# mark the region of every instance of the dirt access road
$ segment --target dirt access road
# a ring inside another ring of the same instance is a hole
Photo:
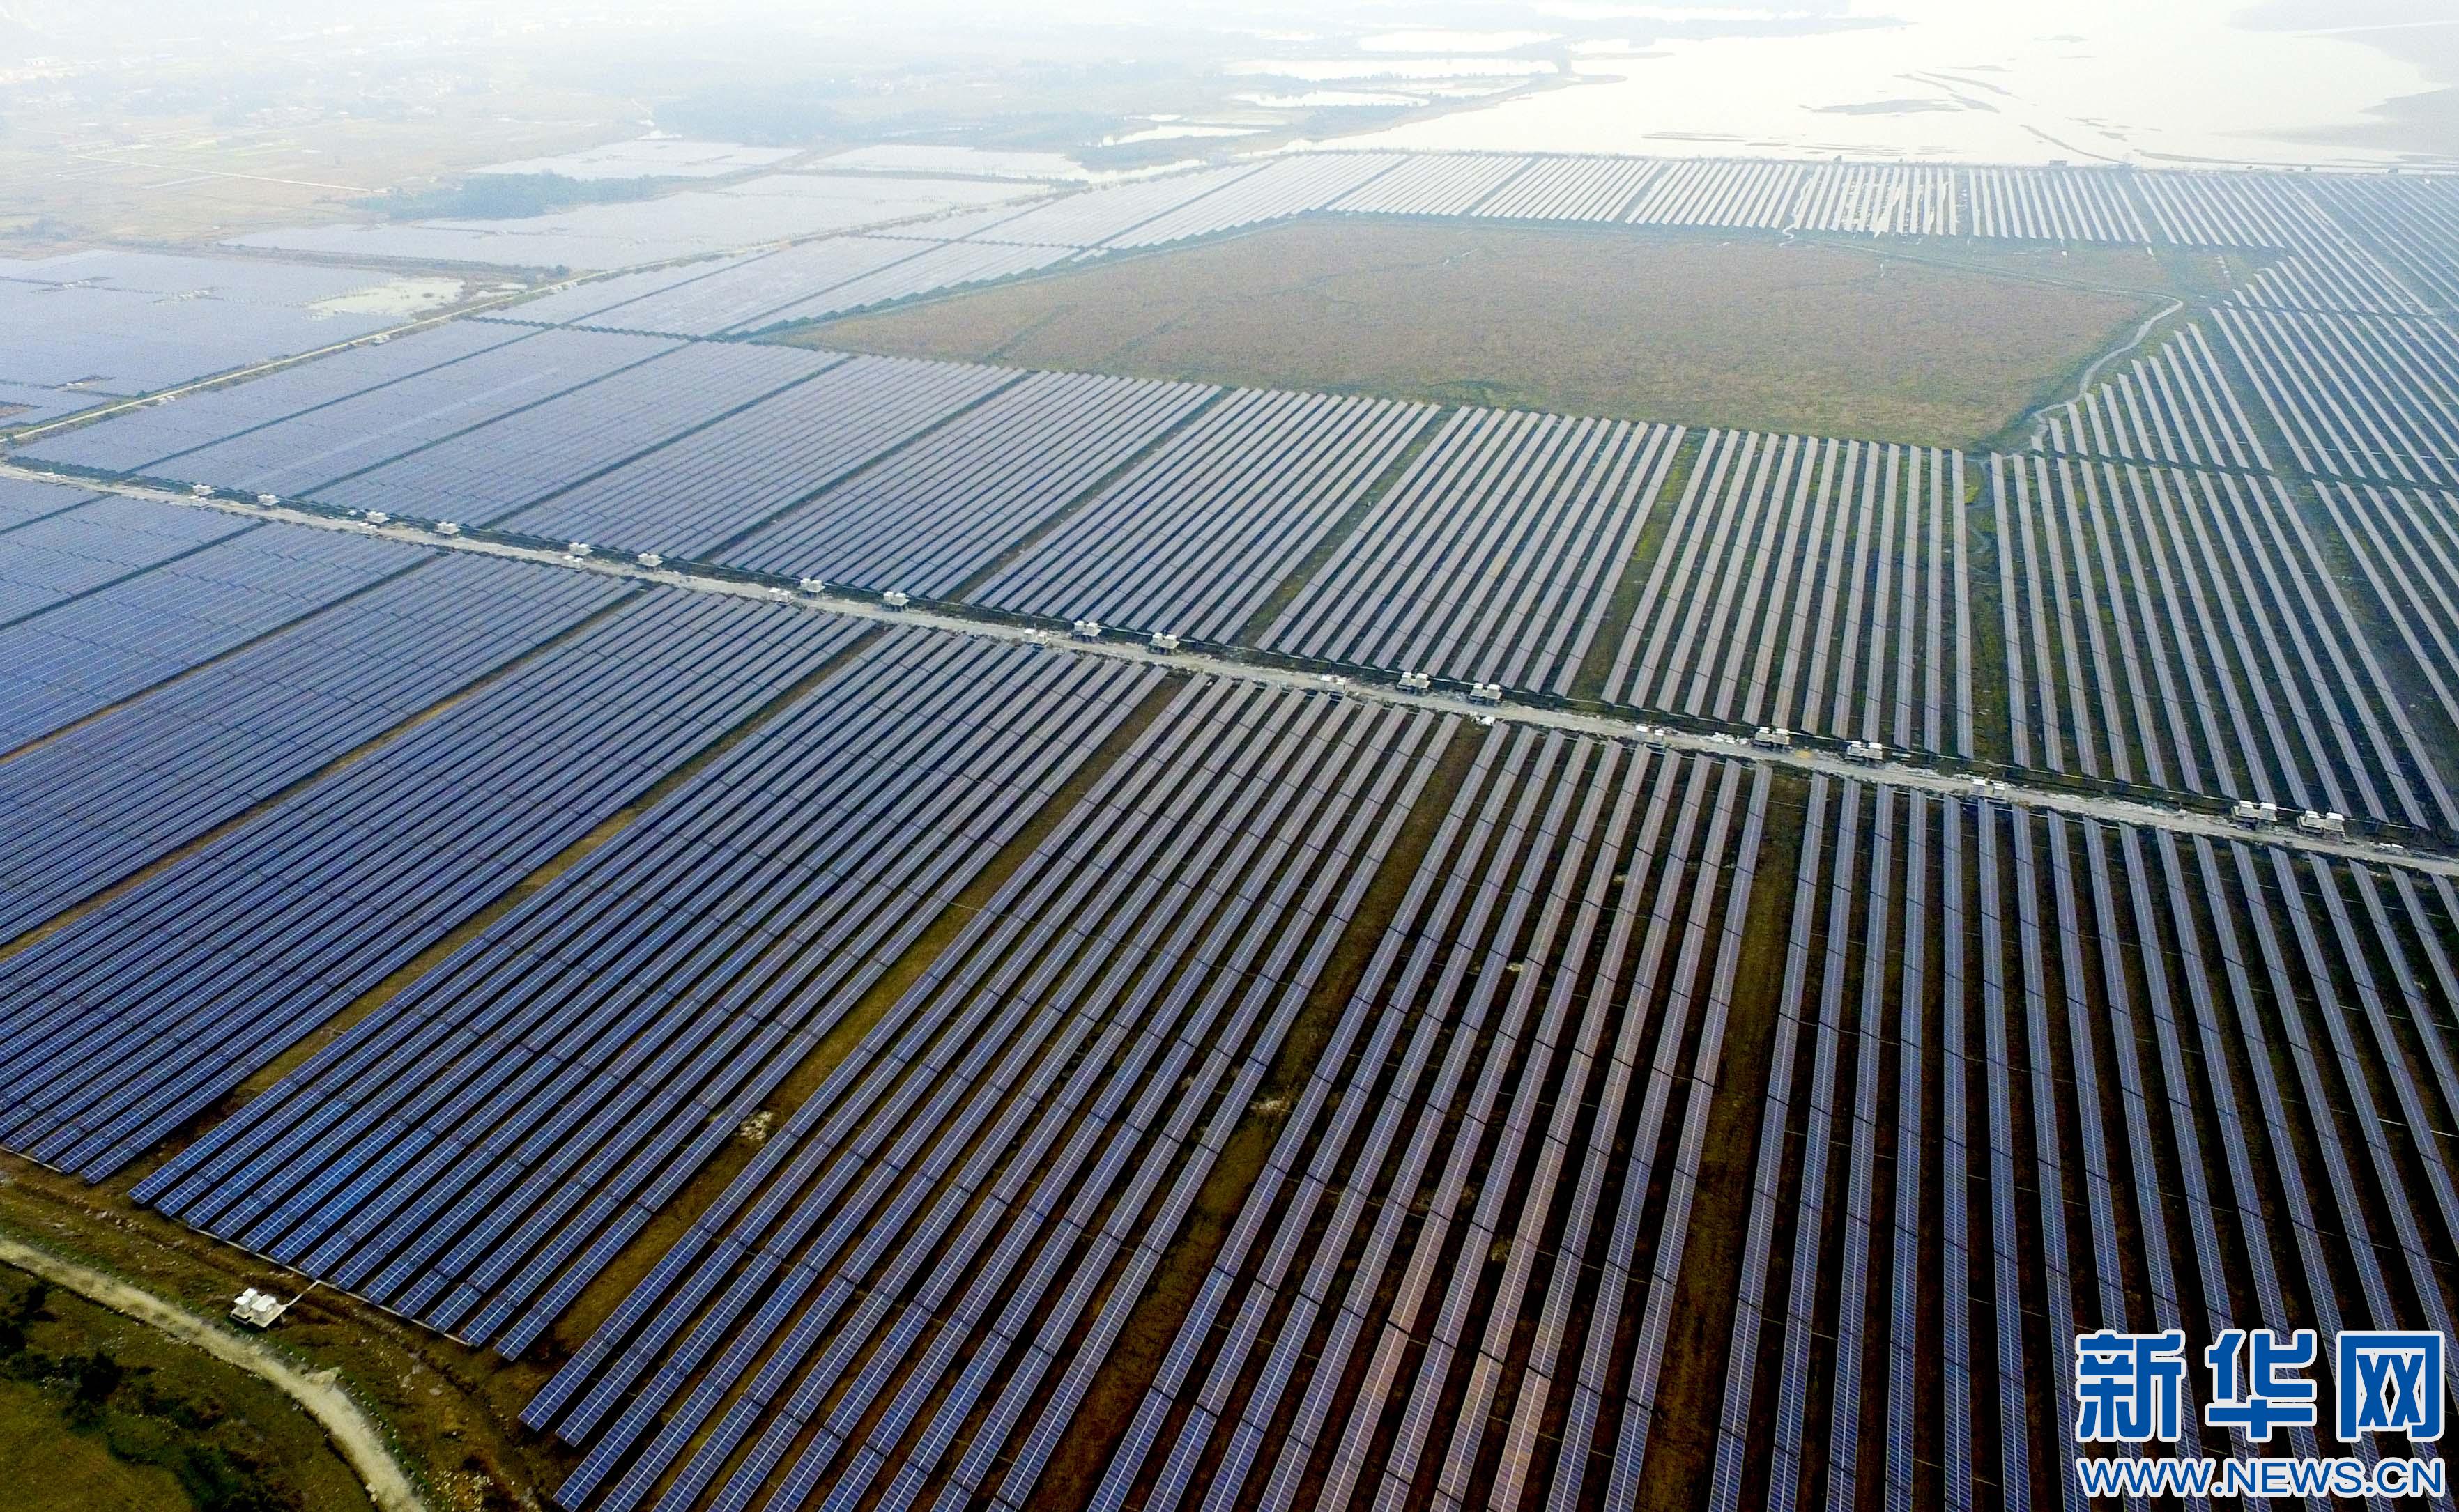
[[[270,1383],[293,1398],[322,1425],[339,1454],[361,1478],[379,1512],[427,1512],[426,1505],[377,1427],[341,1387],[333,1371],[309,1374],[261,1341],[228,1332],[145,1291],[102,1272],[1,1235],[0,1262],[28,1271]]]

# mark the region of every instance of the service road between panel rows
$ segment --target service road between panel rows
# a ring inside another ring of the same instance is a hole
[[[577,556],[562,552],[463,536],[446,536],[403,521],[377,525],[285,505],[263,506],[0,462],[0,476],[66,485],[152,501],[525,560],[695,591],[770,600],[788,597],[818,612],[1015,641],[1282,687],[1335,688],[1352,697],[1457,714],[1461,700],[1445,692],[1415,692],[1385,683],[1284,667],[1187,648],[1162,653],[1145,642],[1116,639],[1079,640],[1047,629],[942,610],[918,602],[896,608],[866,596],[790,593],[783,588],[639,563],[610,556]],[[1922,754],[1890,752],[1886,764],[1872,767],[1816,747],[1766,748],[1737,737],[1650,724],[1646,738],[1674,751],[1711,753],[1923,793],[1986,800],[2206,837],[2245,840],[2250,833],[2219,814],[1971,775],[1923,764]],[[2263,827],[2258,838],[2268,844],[2352,860],[2404,866],[2427,873],[2459,877],[2459,856],[2319,835],[2280,825]],[[1631,720],[1518,702],[1506,694],[1504,702],[1475,707],[1479,718],[1609,738],[1629,738],[1638,731]]]

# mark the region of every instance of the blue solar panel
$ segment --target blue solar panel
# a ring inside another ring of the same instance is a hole
[[[281,525],[263,525],[0,628],[0,753],[53,732],[408,569],[431,555],[410,545]]]
[[[619,584],[512,562],[458,555],[427,564],[356,599],[329,608],[221,662],[0,765],[0,936],[9,939],[247,810],[575,624],[620,596]]]
[[[698,596],[655,594],[410,733],[243,825],[0,966],[0,994],[20,1028],[0,1074],[0,1142],[95,1181],[110,1174],[386,976],[840,649],[855,627],[805,611]],[[666,690],[656,702],[637,696],[642,684]]]

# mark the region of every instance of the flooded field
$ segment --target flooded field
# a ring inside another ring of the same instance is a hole
[[[1798,157],[1813,154],[1983,162],[2124,161],[2145,166],[2248,163],[2322,167],[2459,162],[2459,116],[2448,87],[2459,70],[2459,22],[2425,5],[2331,6],[2198,0],[2147,7],[2102,0],[2044,10],[1930,1],[1856,3],[1822,17],[1776,7],[1702,9],[1585,3],[1538,8],[1566,17],[1554,46],[1567,54],[1564,85],[1352,138],[1355,144],[1417,148]],[[1522,46],[1489,72],[1522,74],[1538,49]],[[1363,51],[1348,79],[1374,77],[1373,55]]]

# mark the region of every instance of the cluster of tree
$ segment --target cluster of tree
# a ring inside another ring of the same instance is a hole
[[[84,1349],[55,1354],[36,1342],[36,1325],[54,1321],[49,1284],[35,1280],[13,1294],[0,1295],[0,1376],[34,1387],[55,1404],[72,1431],[95,1437],[116,1460],[165,1469],[179,1481],[200,1512],[305,1512],[300,1498],[271,1476],[250,1428],[212,1398],[157,1382],[152,1367],[124,1365],[103,1344],[86,1338]]]
[[[390,193],[357,201],[357,207],[399,220],[435,219],[505,219],[532,217],[579,205],[631,201],[652,198],[670,183],[655,178],[581,180],[556,174],[473,174],[451,184],[424,190]]]

